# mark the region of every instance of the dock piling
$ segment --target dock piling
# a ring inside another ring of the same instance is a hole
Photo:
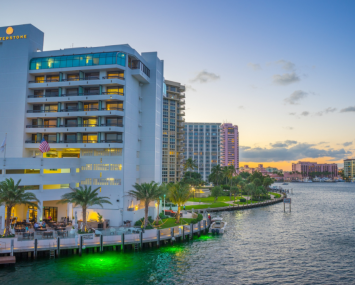
[[[143,231],[141,231],[140,234],[140,248],[142,251],[143,247]]]
[[[101,233],[100,238],[100,251],[102,254],[103,250],[103,236]]]
[[[191,222],[190,227],[190,236],[192,240],[193,238],[193,225]]]
[[[201,221],[198,221],[198,237],[200,237],[201,233]]]
[[[79,251],[79,255],[82,256],[82,250],[83,242],[83,238],[84,237],[80,236],[80,242]]]
[[[60,253],[60,237],[57,237],[57,257],[59,257]]]
[[[157,229],[157,248],[161,247],[160,246],[160,231],[161,230]]]
[[[37,250],[38,242],[37,237],[34,241],[34,256],[35,260],[37,257]]]
[[[11,251],[10,256],[13,256],[14,254],[14,241],[15,240],[11,239]]]
[[[123,232],[121,235],[121,250],[124,251],[125,238],[125,234]]]
[[[171,244],[174,244],[174,238],[175,240],[174,235],[174,228],[172,228],[174,227],[170,228],[171,234]]]

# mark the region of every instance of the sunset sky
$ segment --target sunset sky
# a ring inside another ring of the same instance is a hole
[[[355,1],[328,1],[324,0],[302,1],[252,1],[153,1],[68,1],[61,1],[6,1],[1,6],[0,26],[6,26],[31,23],[45,33],[45,50],[75,47],[85,47],[124,44],[128,43],[139,52],[158,51],[159,57],[165,61],[165,78],[186,85],[186,122],[230,122],[239,126],[241,166],[247,164],[252,167],[259,163],[290,171],[292,162],[300,160],[342,164],[344,158],[355,157],[355,54]]]

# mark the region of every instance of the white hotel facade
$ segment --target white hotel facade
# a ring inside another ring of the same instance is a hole
[[[81,185],[89,185],[93,188],[100,187],[100,196],[108,196],[113,205],[104,204],[104,209],[97,207],[88,210],[89,218],[95,219],[98,212],[114,226],[122,225],[125,220],[135,221],[143,216],[143,205],[127,194],[134,184],[162,180],[162,121],[163,79],[164,65],[155,52],[139,53],[128,45],[119,45],[88,48],[73,48],[43,52],[44,33],[30,24],[0,28],[0,144],[7,133],[6,158],[0,157],[0,181],[11,177],[16,181],[21,179],[20,185],[28,187],[40,200],[38,213],[27,206],[16,206],[12,214],[20,220],[26,219],[27,211],[32,218],[39,220],[49,215],[58,220],[62,217],[73,216],[76,210],[79,220],[82,214],[80,209],[73,209],[73,205],[58,205],[57,201],[72,188]],[[50,152],[43,154],[39,151],[39,143],[44,136],[51,148]],[[0,228],[4,228],[5,206],[0,206]],[[156,205],[152,203],[149,215],[156,215]]]

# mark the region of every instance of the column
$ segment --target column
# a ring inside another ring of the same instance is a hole
[[[68,203],[67,206],[67,217],[69,217],[69,220],[72,220],[73,214],[73,207],[72,203]]]
[[[40,202],[38,204],[40,208],[37,210],[37,222],[41,222],[39,221],[42,220],[43,206],[43,200],[40,200]]]
[[[0,206],[0,230],[4,229],[5,227],[5,206]],[[2,234],[2,230],[0,233]]]

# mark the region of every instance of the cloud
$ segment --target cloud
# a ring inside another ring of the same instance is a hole
[[[243,150],[251,149],[251,147],[247,146],[240,146],[240,149]]]
[[[353,142],[346,142],[344,143],[343,144],[344,148],[345,147],[349,146],[353,144]]]
[[[294,70],[295,68],[295,64],[291,62],[283,60],[279,60],[275,62],[276,64],[281,65],[282,68],[286,70]]]
[[[340,110],[341,113],[348,112],[355,112],[355,106],[351,106]]]
[[[190,82],[194,82],[205,83],[215,81],[220,79],[220,76],[213,73],[212,73],[205,71],[200,71],[195,78],[190,80]]]
[[[297,141],[291,140],[287,140],[283,142],[271,143],[270,142],[270,146],[274,148],[285,147],[287,147],[294,144],[297,144]]]
[[[326,114],[331,113],[336,111],[338,109],[329,107],[323,111],[320,111],[315,114],[318,116],[323,116],[321,115]]]
[[[300,114],[303,116],[308,116],[310,113],[307,111],[305,111]]]
[[[277,75],[273,75],[273,82],[278,85],[287,85],[300,81],[300,79],[296,73],[294,72],[290,73],[286,73],[282,75],[276,74]]]
[[[185,85],[186,92],[187,91],[191,91],[195,92],[198,90],[194,89],[191,85]]]
[[[244,110],[245,109],[244,106],[240,106],[237,108]]]
[[[299,100],[306,98],[308,95],[308,93],[301,90],[297,90],[293,92],[289,97],[284,99],[285,103],[288,104],[296,105],[297,104]]]
[[[260,162],[294,161],[306,158],[310,158],[331,157],[334,161],[343,159],[352,153],[343,149],[333,150],[334,149],[327,150],[315,148],[313,144],[301,143],[300,144],[294,145],[289,148],[283,147],[272,148],[270,149],[257,147],[255,148],[241,149],[240,157],[241,161]]]
[[[293,116],[297,114],[294,112],[293,113],[289,113],[289,115]]]
[[[255,71],[260,70],[261,70],[261,68],[260,64],[254,63],[248,63],[248,67]]]
[[[289,130],[293,130],[295,128],[288,126],[282,128],[285,128],[283,129]]]
[[[328,143],[330,142],[326,142],[322,141],[323,142],[319,142],[318,145]]]

